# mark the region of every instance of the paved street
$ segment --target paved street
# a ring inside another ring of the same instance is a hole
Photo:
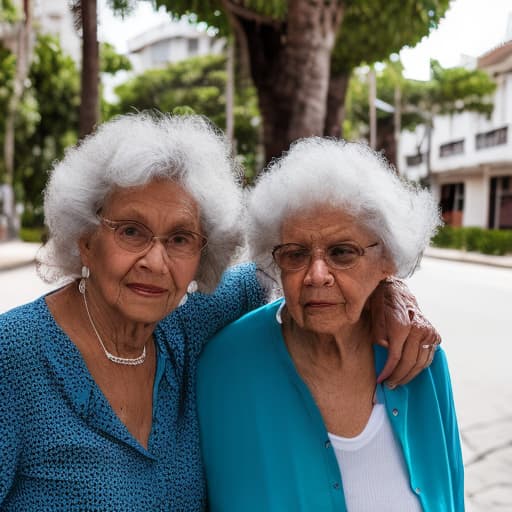
[[[443,335],[443,346],[448,355],[452,375],[455,397],[462,434],[466,474],[467,508],[468,512],[510,512],[512,508],[512,372],[509,367],[512,354],[512,337],[510,333],[512,306],[512,269],[502,269],[488,266],[425,258],[420,271],[410,280],[409,285],[416,295],[424,312]],[[35,297],[52,288],[38,280],[32,265],[20,269],[0,271],[0,312]]]
[[[462,432],[464,456],[466,468],[466,489],[468,510],[475,512],[510,512],[512,508],[512,373],[510,369],[510,359],[512,355],[512,337],[510,333],[512,306],[512,269],[502,269],[473,264],[424,259],[421,270],[410,280],[409,285],[416,295],[424,312],[442,334],[444,348],[448,354],[460,427]]]

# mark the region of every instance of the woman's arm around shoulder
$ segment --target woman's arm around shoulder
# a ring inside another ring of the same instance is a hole
[[[175,314],[179,317],[181,323],[190,336],[199,341],[201,346],[222,328],[252,310],[264,304],[265,293],[257,278],[255,265],[251,263],[245,263],[230,268],[225,272],[218,286],[212,294],[194,293],[190,295],[186,304],[176,310]]]

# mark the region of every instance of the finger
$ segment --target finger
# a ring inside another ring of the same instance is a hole
[[[401,376],[402,375],[397,376],[396,385],[403,385],[410,381],[431,364],[436,345],[436,336],[430,331],[427,332],[422,329],[419,329],[413,326],[410,338],[406,343],[411,343],[411,353],[414,353],[414,345],[417,344],[416,353],[416,360],[405,375]]]
[[[415,376],[422,368],[428,354],[425,354],[425,360],[423,354],[419,355],[419,350],[425,350],[420,348],[420,344],[427,342],[422,332],[417,329],[412,329],[403,346],[402,354],[400,360],[388,378],[387,381],[388,386],[393,387],[408,382],[407,376],[412,372]],[[418,364],[418,357],[420,358],[420,362]]]
[[[377,383],[381,383],[390,377],[395,371],[397,366],[401,360],[402,356],[403,347],[405,342],[405,338],[401,339],[403,340],[397,339],[393,340],[393,343],[389,344],[388,352],[388,356],[385,364],[383,368],[377,378]]]
[[[401,381],[397,382],[397,385],[400,386],[409,382],[420,374],[423,370],[431,365],[434,358],[436,352],[436,348],[438,344],[434,338],[428,337],[430,338],[420,345],[418,355],[418,359],[416,364],[411,370]]]

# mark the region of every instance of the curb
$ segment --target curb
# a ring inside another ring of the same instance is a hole
[[[424,256],[431,258],[455,261],[457,262],[466,263],[478,264],[497,267],[500,268],[508,268],[512,269],[512,255],[500,256],[486,255],[473,252],[469,252],[452,249],[443,249],[434,247],[430,247],[425,250]]]

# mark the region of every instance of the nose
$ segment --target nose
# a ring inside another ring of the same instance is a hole
[[[315,254],[317,255],[313,255],[304,280],[305,284],[313,286],[324,286],[333,284],[334,278],[329,267],[326,262],[323,255]]]
[[[169,271],[170,258],[169,257],[163,241],[156,237],[151,242],[151,244],[146,251],[140,258],[138,263],[144,267],[155,272],[164,274]]]

